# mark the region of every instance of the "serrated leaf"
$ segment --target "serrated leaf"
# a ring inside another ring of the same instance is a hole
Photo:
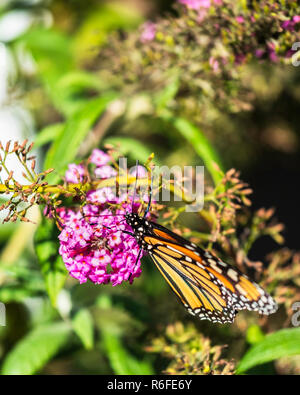
[[[45,169],[51,168],[55,168],[56,172],[49,174],[48,179],[47,177],[49,183],[55,183],[58,177],[57,172],[64,171],[68,164],[74,160],[81,144],[87,135],[94,123],[99,117],[111,101],[116,97],[116,93],[108,93],[104,96],[90,100],[86,103],[68,119],[62,131],[51,147],[47,154],[44,165]]]
[[[89,311],[85,309],[80,309],[76,314],[72,320],[72,325],[74,330],[77,335],[81,340],[83,344],[86,349],[92,349],[94,345],[94,329],[93,320],[91,315]]]
[[[55,308],[58,294],[63,287],[67,276],[67,271],[60,255],[58,255],[59,244],[58,239],[58,232],[54,223],[44,218],[43,219],[35,234],[34,241],[36,253],[41,266],[41,270],[45,280],[46,289],[48,293],[51,303]]]
[[[243,373],[255,366],[260,365],[264,363],[272,361],[282,357],[300,354],[300,328],[294,328],[290,329],[284,329],[266,336],[262,341],[256,344],[249,349],[243,357],[240,362],[237,368],[237,373]]]
[[[53,324],[44,325],[35,329],[18,342],[5,359],[2,368],[2,375],[30,375],[35,373],[42,369],[51,358],[53,358],[57,353],[67,342],[72,328],[65,323],[51,323]]]

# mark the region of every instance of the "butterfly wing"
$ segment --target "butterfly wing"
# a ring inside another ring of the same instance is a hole
[[[143,237],[149,247],[148,252],[158,268],[171,287],[191,314],[196,315],[201,319],[208,319],[213,322],[228,323],[233,321],[237,311],[246,309],[256,311],[262,314],[271,314],[277,310],[277,306],[274,300],[258,285],[237,269],[227,264],[206,251],[160,225],[151,223],[151,231]]]
[[[158,254],[151,252],[150,255],[158,268],[169,284],[187,309],[190,314],[199,316],[200,319],[207,319],[213,322],[226,323],[232,323],[236,313],[232,306],[232,299],[220,282],[216,278],[207,280],[207,276],[199,275],[195,270],[191,274],[186,268],[182,267],[178,268],[176,263],[170,261],[170,257],[163,254]]]

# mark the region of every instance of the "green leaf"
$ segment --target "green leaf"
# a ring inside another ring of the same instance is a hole
[[[247,340],[248,343],[254,345],[252,344],[256,344],[262,341],[265,337],[265,336],[261,329],[258,325],[252,325],[248,328],[246,336]]]
[[[196,152],[201,158],[212,177],[215,185],[221,181],[223,168],[222,162],[219,156],[212,145],[206,137],[203,131],[187,120],[183,118],[178,117],[174,117],[167,115],[162,115],[162,118],[173,124],[174,126],[182,135],[194,148]],[[215,165],[218,166],[220,170],[217,169]]]
[[[65,34],[53,29],[33,28],[17,40],[27,47],[35,60],[38,71],[38,76],[44,86],[44,89],[49,96],[51,102],[60,113],[67,117],[71,115],[81,107],[88,99],[91,92],[99,91],[103,86],[101,80],[94,74],[75,69],[76,67],[74,45],[74,40]]]
[[[94,333],[93,320],[91,315],[89,311],[85,309],[82,309],[77,312],[72,321],[72,325],[75,332],[78,336],[86,349],[92,349],[94,344]]]
[[[74,45],[76,57],[78,58],[79,64],[98,55],[100,46],[107,41],[109,32],[119,30],[117,29],[127,30],[138,27],[141,24],[142,20],[140,13],[136,7],[129,7],[121,0],[117,1],[101,3],[98,7],[91,7],[88,14],[86,12],[83,22],[77,30],[73,45]]]
[[[16,224],[14,223],[9,223],[9,222],[4,224],[2,223],[1,222],[0,233],[0,242],[5,241],[6,244],[7,240],[8,239],[9,239],[16,229]],[[0,206],[2,203],[3,202],[0,202]],[[6,201],[5,202],[6,204]]]
[[[243,357],[240,362],[237,369],[238,374],[246,372],[249,369],[257,365],[272,361],[282,357],[300,354],[300,328],[294,328],[292,329],[284,329],[266,336],[262,341],[256,344],[249,349]]]
[[[59,244],[58,239],[58,232],[55,224],[44,217],[35,234],[34,240],[36,253],[38,258],[45,281],[46,288],[51,302],[54,307],[56,306],[57,297],[60,291],[63,287],[67,277],[67,271],[60,255],[58,255]]]
[[[68,71],[74,68],[75,63],[72,57],[72,50],[71,39],[65,34],[57,30],[44,28],[39,26],[32,28],[19,38],[18,41],[22,42],[30,50],[36,61],[40,70],[39,71],[43,73],[47,72],[52,73],[56,73],[59,75],[63,75]],[[49,77],[48,73],[45,77]]]
[[[171,81],[161,92],[159,92],[155,98],[156,109],[158,112],[163,111],[167,107],[169,102],[173,99],[177,93],[180,85],[179,82],[178,77],[177,77]]]
[[[71,39],[66,35],[53,29],[48,29],[38,27],[29,29],[29,31],[19,38],[18,41],[29,50],[35,61],[38,71],[38,77],[44,85],[46,91],[57,110],[65,114],[65,105],[66,105],[64,93],[57,89],[57,81],[63,76],[67,74],[74,69],[75,65],[72,52]]]
[[[65,170],[66,166],[74,160],[76,156],[81,143],[82,143],[93,125],[111,101],[116,97],[116,93],[108,93],[104,96],[90,100],[79,110],[68,119],[62,131],[49,150],[45,160],[44,168],[55,168],[56,172],[59,172]],[[54,172],[48,175],[48,182],[53,184],[58,177]]]
[[[114,331],[111,327],[107,326],[104,328],[102,328],[102,338],[104,346],[112,368],[113,368],[115,374],[120,375],[149,375],[153,374],[152,366],[149,361],[145,360],[140,361],[127,351],[123,344],[121,340]]]
[[[20,275],[18,277],[12,276],[12,270],[8,270],[7,275],[14,279],[14,283],[11,284],[9,283],[5,285],[3,283],[0,288],[0,302],[7,303],[15,301],[20,302],[24,301],[24,299],[31,296],[35,296],[44,292],[45,287],[43,282],[39,275],[37,278],[37,274],[31,270],[29,270],[31,275],[29,278],[26,273],[24,276]]]
[[[25,288],[9,286],[1,286],[0,291],[0,301],[3,303],[7,303],[15,301],[22,301],[27,297],[31,296],[33,294],[32,290],[29,290]]]
[[[65,323],[52,323],[50,324],[44,325],[33,330],[16,344],[16,345],[10,352],[4,361],[2,368],[2,375],[31,375],[42,369],[49,360],[54,357],[57,352],[66,344],[72,329]]]
[[[96,90],[100,92],[103,87],[103,83],[97,75],[80,70],[76,70],[68,73],[61,78],[58,82],[58,88],[65,91],[70,95],[71,94],[77,93],[83,90],[89,89]]]
[[[93,74],[81,71],[71,71],[59,78],[55,85],[55,90],[60,93],[58,98],[54,98],[57,109],[64,114],[67,119],[78,111],[89,101],[91,96],[100,91],[105,89],[105,85],[99,77]]]
[[[118,315],[114,309],[110,295],[101,294],[97,300],[97,304],[101,309],[101,313],[97,310],[96,321],[101,333],[102,344],[108,357],[111,366],[115,374],[122,375],[133,375],[144,374],[146,375],[153,374],[153,370],[151,364],[147,359],[139,360],[126,349],[121,339],[122,333],[132,330],[132,325],[133,317],[131,317],[123,310],[117,309]]]
[[[40,131],[35,139],[35,148],[38,148],[55,140],[62,132],[64,128],[64,123],[58,123],[47,126]]]
[[[145,163],[153,151],[149,149],[148,150],[147,146],[139,141],[133,138],[127,137],[123,137],[113,136],[115,137],[110,137],[106,138],[103,142],[105,144],[111,144],[115,146],[120,145],[121,150],[124,155],[129,155],[135,159],[138,159],[141,163]]]

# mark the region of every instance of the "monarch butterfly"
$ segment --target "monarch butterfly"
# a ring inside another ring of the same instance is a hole
[[[149,254],[159,270],[186,308],[190,314],[198,316],[202,320],[208,320],[219,323],[233,323],[237,311],[246,309],[268,315],[277,311],[277,303],[262,288],[237,269],[224,262],[209,252],[204,250],[168,229],[146,219],[147,210],[143,217],[135,213],[125,214],[125,220],[133,230],[132,236],[136,239],[140,247]]]
[[[132,200],[131,212],[111,215],[123,215],[123,220],[130,226],[132,231],[124,230],[119,230],[135,238],[140,248],[136,260],[137,264],[143,250],[148,253],[163,276],[190,314],[197,316],[202,320],[208,320],[219,323],[232,323],[238,311],[243,310],[257,311],[262,314],[268,315],[277,311],[277,303],[260,286],[251,280],[238,269],[224,262],[210,252],[206,251],[163,226],[146,219],[150,209],[152,194],[152,180],[147,208],[142,217],[133,210],[137,188],[137,174],[136,176],[134,194]],[[97,248],[104,241],[96,239],[88,248]],[[98,217],[93,214],[89,214],[84,217]],[[111,230],[108,226],[102,225],[102,226]]]
[[[150,209],[152,194],[152,183],[147,208],[142,217],[134,212],[125,214],[125,221],[134,230],[131,234],[136,240],[140,247],[140,251],[137,262],[142,250],[146,251],[150,256],[161,273],[190,314],[197,316],[202,320],[209,320],[215,323],[232,323],[238,311],[243,310],[257,311],[261,314],[269,315],[277,311],[277,305],[273,298],[257,284],[251,280],[238,269],[224,262],[210,252],[206,251],[163,226],[147,220],[146,216]]]

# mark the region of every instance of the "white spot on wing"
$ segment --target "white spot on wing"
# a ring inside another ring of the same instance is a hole
[[[230,268],[227,272],[227,275],[233,280],[237,282],[238,280],[238,274],[235,270]]]

